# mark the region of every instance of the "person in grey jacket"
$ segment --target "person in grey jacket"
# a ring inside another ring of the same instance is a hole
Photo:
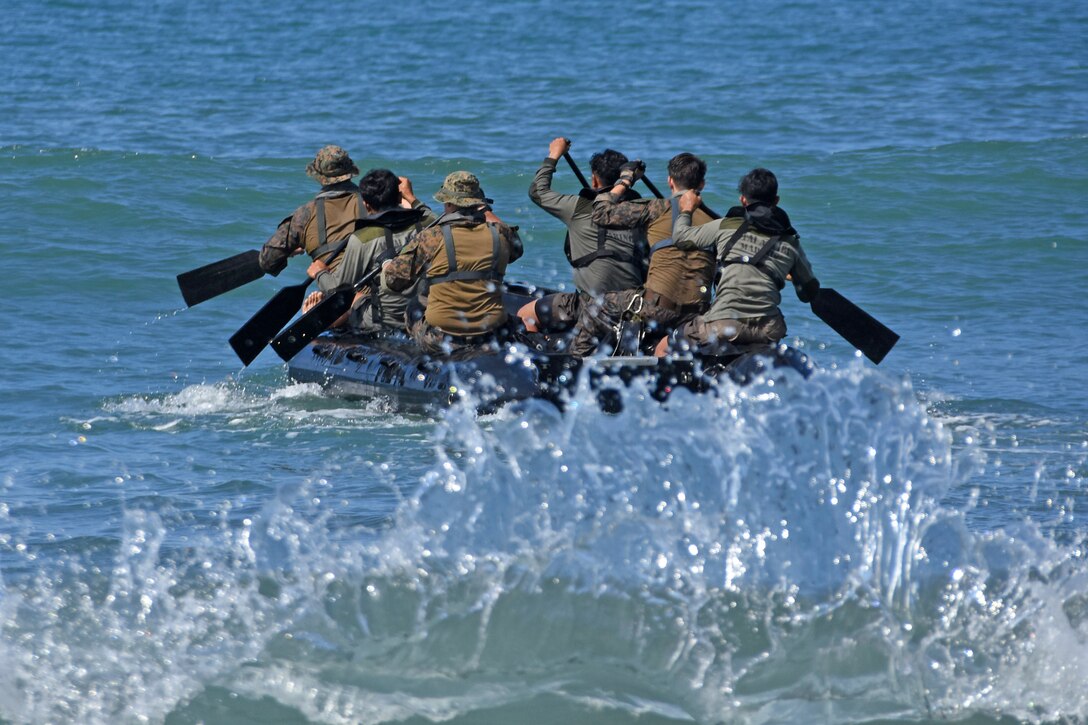
[[[632,230],[606,229],[597,225],[592,219],[594,199],[601,193],[606,194],[619,177],[620,167],[629,160],[622,153],[608,149],[593,155],[590,160],[592,189],[584,189],[578,194],[563,194],[552,190],[552,180],[559,160],[570,148],[570,140],[559,136],[550,143],[548,155],[536,173],[529,189],[529,197],[538,206],[568,226],[564,252],[572,266],[576,292],[553,294],[527,304],[518,313],[528,331],[559,332],[569,330],[577,320],[580,307],[591,299],[607,292],[640,286],[644,282],[648,257],[648,247],[644,236]],[[636,192],[627,189],[624,200],[632,200],[640,198]]]
[[[354,284],[396,255],[414,235],[436,219],[432,211],[415,196],[409,178],[397,176],[387,169],[372,169],[360,180],[359,187],[366,213],[349,239],[340,265],[331,269],[320,260],[313,261],[307,273],[315,279],[318,289],[308,297],[303,309],[307,311],[341,286]],[[356,293],[350,312],[335,323],[334,327],[350,322],[353,329],[359,332],[371,332],[391,328],[406,329],[406,310],[411,299],[416,293],[415,286],[400,292],[395,292],[375,282]]]
[[[775,174],[764,168],[755,168],[742,178],[738,186],[740,206],[731,208],[724,218],[696,226],[691,225],[691,213],[701,204],[698,192],[688,191],[679,200],[680,213],[674,228],[675,247],[682,249],[716,249],[719,273],[715,297],[708,311],[681,326],[659,344],[655,352],[662,356],[672,349],[695,349],[702,353],[713,354],[727,351],[733,345],[756,343],[776,343],[787,334],[786,324],[780,309],[781,292],[787,280],[791,281],[800,300],[807,303],[815,298],[820,286],[787,214],[779,207],[778,184]]]

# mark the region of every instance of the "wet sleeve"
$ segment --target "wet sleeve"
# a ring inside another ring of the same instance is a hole
[[[593,222],[601,226],[620,229],[629,229],[645,226],[669,209],[668,200],[659,199],[623,201],[610,193],[602,193],[594,200],[592,218]]]
[[[296,251],[304,248],[305,230],[312,215],[311,209],[312,202],[299,208],[290,216],[281,221],[273,235],[267,240],[260,251],[259,260],[259,265],[265,273],[277,276],[287,265],[289,257]]]
[[[807,303],[814,299],[820,287],[820,283],[814,275],[811,265],[798,240],[796,246],[797,256],[791,269],[790,274],[795,290],[800,301]]]
[[[368,265],[368,259],[367,248],[373,245],[361,242],[356,235],[352,235],[344,251],[340,264],[334,269],[319,274],[315,279],[319,290],[328,293],[345,284],[351,285],[364,274]]]
[[[421,227],[426,227],[435,221],[437,217],[431,208],[417,198],[416,202],[412,206],[413,209],[422,209],[424,213],[420,221]]]
[[[529,198],[538,206],[548,213],[569,225],[574,216],[579,196],[562,194],[551,189],[552,179],[557,167],[557,160],[546,158],[534,176],[529,189]]]

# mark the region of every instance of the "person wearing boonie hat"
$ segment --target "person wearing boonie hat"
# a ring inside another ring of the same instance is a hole
[[[275,232],[261,248],[259,260],[262,270],[275,277],[287,266],[287,259],[305,250],[314,260],[322,260],[328,269],[334,269],[339,263],[346,241],[355,230],[357,221],[365,216],[366,212],[359,188],[350,178],[359,174],[359,170],[345,149],[337,145],[328,145],[321,148],[305,168],[307,174],[321,185],[321,189],[314,199],[299,207],[279,224]]]
[[[455,171],[447,176],[442,187],[434,196],[435,200],[461,208],[466,208],[492,204],[493,200],[485,196],[478,179],[474,174],[466,171]]]
[[[491,210],[492,199],[486,196],[477,177],[468,171],[455,171],[447,176],[434,198],[445,205],[445,212],[432,227],[416,235],[394,259],[384,265],[381,284],[394,291],[405,290],[422,278],[428,283],[426,310],[413,316],[409,308],[408,331],[424,352],[433,355],[448,354],[460,349],[499,342],[509,335],[509,317],[503,305],[502,285],[507,265],[523,255],[523,247],[517,229],[502,222]]]

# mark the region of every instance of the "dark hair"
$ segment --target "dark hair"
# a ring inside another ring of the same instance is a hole
[[[391,171],[387,169],[371,169],[360,179],[359,186],[361,194],[365,202],[376,211],[379,211],[399,206],[401,199],[399,188],[399,178]]]
[[[704,182],[707,167],[706,163],[701,159],[690,153],[685,152],[675,156],[669,161],[667,169],[677,187],[686,190],[695,190]]]
[[[738,185],[738,192],[752,202],[763,202],[775,205],[778,194],[778,184],[776,176],[767,169],[760,167],[752,170],[741,179]]]
[[[628,158],[620,152],[610,149],[605,149],[604,151],[594,154],[590,160],[591,171],[596,174],[604,187],[610,187],[614,185],[620,174],[620,167],[628,162]]]

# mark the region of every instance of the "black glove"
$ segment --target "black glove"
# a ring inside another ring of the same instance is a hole
[[[644,175],[646,167],[644,161],[636,160],[627,162],[620,167],[620,171],[619,178],[617,183],[624,183],[628,188]]]

